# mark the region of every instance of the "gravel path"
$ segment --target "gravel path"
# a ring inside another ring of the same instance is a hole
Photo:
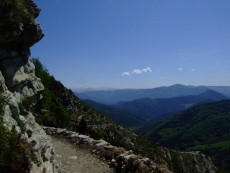
[[[93,156],[89,151],[90,150],[80,148],[76,146],[75,146],[67,141],[58,138],[52,137],[51,137],[57,156],[62,163],[63,167],[64,167],[65,173],[115,173],[115,171],[114,170],[109,168],[107,164],[98,158]]]

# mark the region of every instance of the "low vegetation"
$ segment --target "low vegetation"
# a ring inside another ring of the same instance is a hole
[[[10,132],[7,128],[5,128],[3,121],[3,114],[2,105],[3,101],[0,97],[0,135],[1,139],[0,146],[0,172],[5,173],[17,172],[20,173],[27,173],[30,168],[31,167],[29,158],[32,158],[35,163],[37,159],[31,148],[27,142],[21,138],[21,136],[16,133],[15,129],[15,125]]]

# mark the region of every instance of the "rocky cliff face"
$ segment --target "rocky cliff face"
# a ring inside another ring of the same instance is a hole
[[[28,168],[28,172],[58,172],[57,165],[54,155],[54,150],[49,138],[41,127],[36,123],[33,115],[28,108],[37,102],[40,97],[40,92],[45,88],[38,77],[35,76],[35,66],[29,61],[30,51],[30,47],[37,42],[43,37],[42,29],[39,24],[34,21],[34,18],[39,15],[40,9],[34,4],[32,0],[18,0],[16,1],[2,1],[0,5],[1,10],[0,33],[0,94],[2,99],[1,102],[3,113],[2,117],[4,125],[10,132],[13,127],[21,138],[21,139],[27,142],[35,156],[34,158],[29,158],[30,163]],[[15,21],[14,15],[21,15]],[[15,6],[9,6],[13,4]]]

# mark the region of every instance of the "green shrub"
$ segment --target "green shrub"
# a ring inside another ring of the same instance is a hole
[[[1,172],[28,172],[28,171],[30,168],[30,163],[28,158],[27,155],[30,155],[30,151],[27,149],[28,145],[26,142],[20,139],[20,136],[18,136],[15,130],[15,128],[13,128],[11,132],[7,131],[3,125],[2,120],[0,123],[0,134],[1,138],[0,149],[0,168]]]

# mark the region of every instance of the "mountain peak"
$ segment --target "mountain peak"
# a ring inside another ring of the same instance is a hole
[[[175,84],[170,86],[168,87],[187,87],[185,85],[179,84]]]
[[[215,101],[219,100],[223,100],[228,98],[227,97],[223,95],[216,91],[208,89],[208,90],[205,91],[199,95],[200,97],[210,99],[208,100],[212,99],[210,100],[217,100]]]

